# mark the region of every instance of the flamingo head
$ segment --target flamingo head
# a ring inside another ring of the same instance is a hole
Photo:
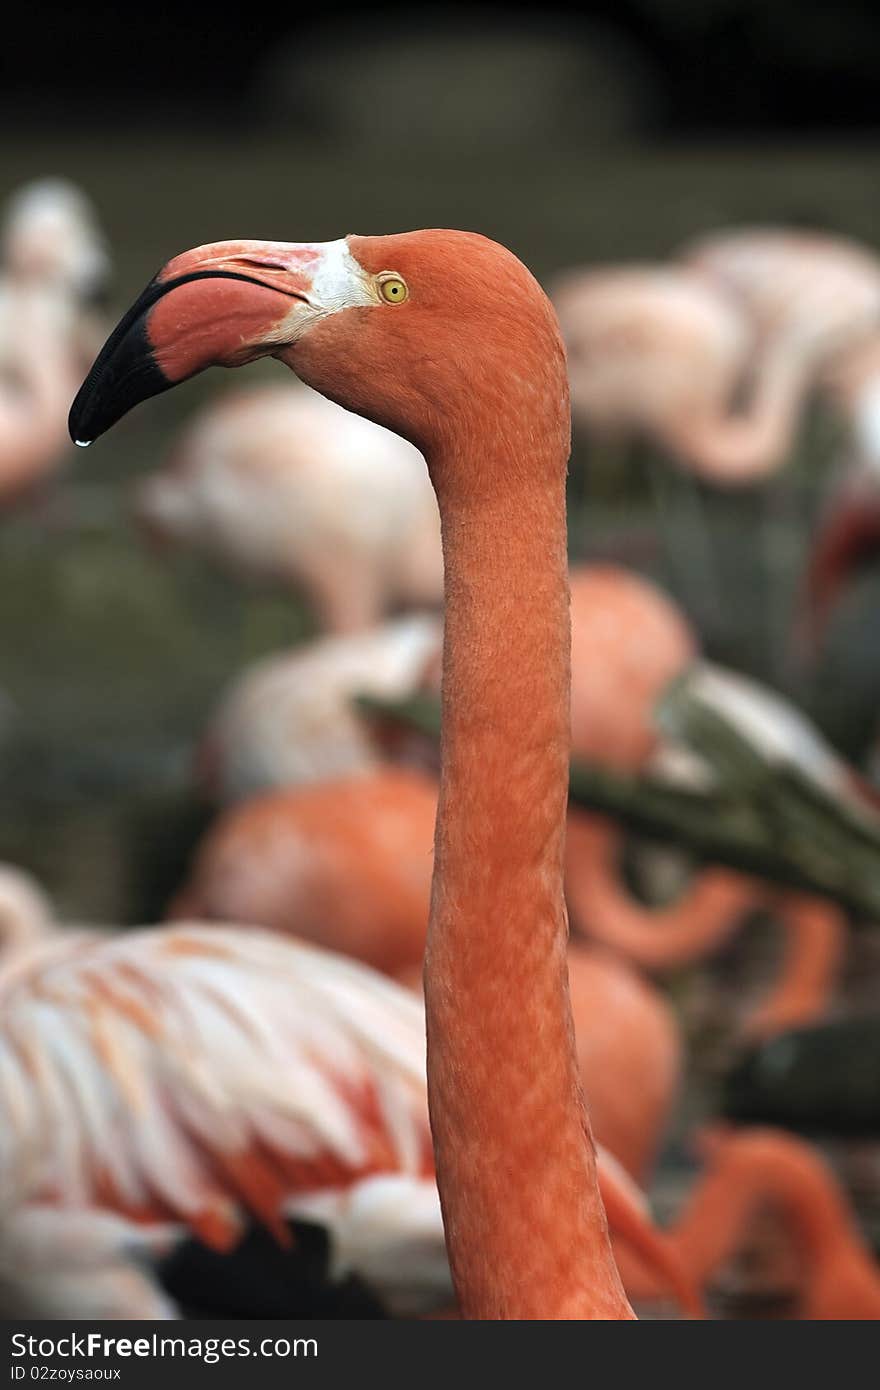
[[[0,954],[10,951],[16,953],[52,935],[53,911],[48,899],[38,884],[26,873],[10,865],[2,864],[0,868]]]
[[[35,181],[18,190],[5,206],[0,227],[0,250],[5,270],[13,280],[28,281],[67,290],[86,301],[101,301],[108,287],[111,267],[104,239],[98,227],[94,210],[85,195],[75,186],[62,179],[49,178]]]
[[[398,432],[422,447],[472,415],[494,397],[498,407],[484,427],[508,418],[512,389],[528,396],[531,411],[545,399],[567,429],[564,357],[555,316],[545,296],[524,266],[507,249],[473,233],[434,230],[375,237],[353,236],[325,243],[230,241],[204,245],[174,258],[157,274],[111,334],[77,396],[70,414],[71,437],[83,444],[93,441],[138,403],[214,365],[238,367],[265,355],[279,358],[309,384],[340,404]]]

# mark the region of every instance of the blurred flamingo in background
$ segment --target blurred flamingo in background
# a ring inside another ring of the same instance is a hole
[[[660,589],[643,577],[614,564],[583,564],[570,571],[572,642],[572,668],[571,741],[573,758],[633,771],[643,767],[658,750],[659,740],[653,712],[659,694],[697,658],[697,639],[684,615]]]
[[[809,565],[805,611],[799,636],[814,644],[851,568],[868,553],[875,553],[880,532],[880,260],[871,250],[845,238],[773,228],[744,228],[714,233],[684,250],[685,260],[721,290],[734,296],[750,316],[763,344],[805,331],[826,339],[816,375],[816,389],[848,427],[847,457],[825,509]]]
[[[567,345],[574,419],[596,437],[648,437],[692,474],[728,488],[761,480],[784,462],[795,433],[804,399],[828,347],[825,332],[810,317],[763,343],[746,307],[691,266],[635,266],[569,272],[557,282],[554,297]]]
[[[437,789],[434,779],[402,769],[387,768],[349,780],[322,782],[250,799],[223,816],[199,849],[189,881],[170,907],[172,919],[247,921],[348,954],[420,990],[428,921]],[[675,1098],[682,1058],[677,1026],[662,998],[621,961],[573,943],[569,949],[568,966],[579,1061],[599,1141],[639,1180],[647,1177]]]
[[[806,341],[815,351],[816,385],[844,414],[860,453],[880,458],[880,380],[877,375],[880,332],[880,259],[868,248],[843,238],[776,228],[744,228],[722,231],[701,238],[683,250],[682,259],[722,293],[733,297],[749,316],[762,347],[758,370],[775,343]]]
[[[427,928],[437,799],[436,780],[413,769],[386,767],[356,776],[306,784],[253,797],[221,816],[198,848],[188,881],[172,903],[170,917],[254,923],[341,951],[391,975],[422,962]]]
[[[425,1088],[423,1009],[410,992],[341,957],[257,931],[189,924],[172,929],[145,929],[99,938],[83,932],[60,933],[49,946],[7,954],[0,977],[0,1195],[0,1305],[8,1316],[156,1318],[178,1315],[153,1269],[190,1235],[217,1252],[232,1252],[250,1219],[263,1224],[283,1249],[295,1242],[288,1219],[317,1223],[329,1231],[331,1280],[355,1273],[393,1311],[410,1314],[452,1298],[432,1162]],[[697,1307],[691,1289],[651,1225],[642,1197],[612,1159],[600,1153],[599,1178],[616,1238],[656,1274],[651,1286]]]
[[[8,951],[17,951],[39,943],[50,937],[54,930],[54,911],[50,900],[38,882],[28,873],[10,864],[0,863],[0,960]]]
[[[382,752],[355,703],[356,696],[367,695],[389,700],[402,699],[432,681],[438,667],[442,640],[441,619],[426,615],[410,615],[362,633],[322,638],[283,654],[266,658],[239,675],[220,701],[198,750],[199,785],[212,799],[235,800],[270,787],[289,786],[374,772],[382,761]]]
[[[620,830],[601,819],[581,815],[570,819],[567,888],[574,922],[590,937],[605,943],[648,971],[661,973],[702,960],[720,949],[754,911],[763,910],[784,934],[784,954],[775,980],[741,1022],[742,1031],[750,1037],[764,1037],[822,1018],[830,1008],[844,956],[847,931],[845,915],[829,901],[793,892],[777,892],[755,881],[722,869],[701,869],[671,905],[647,906],[637,901],[624,884]]]
[[[45,180],[26,186],[8,201],[0,228],[0,504],[12,503],[55,470],[69,448],[65,423],[70,400],[87,363],[98,345],[101,325],[93,310],[94,295],[107,280],[108,256],[90,204],[77,188],[61,180]]]
[[[29,282],[58,290],[87,306],[105,297],[111,272],[109,253],[92,204],[82,191],[70,182],[59,178],[48,178],[25,185],[7,201],[0,227],[0,255],[5,275],[19,282]]]
[[[737,1253],[753,1242],[765,1268],[746,1277],[753,1287],[758,1277],[768,1286],[763,1291],[788,1300],[793,1318],[812,1320],[875,1320],[880,1318],[880,1271],[861,1233],[848,1199],[827,1162],[815,1147],[789,1134],[769,1129],[727,1129],[719,1127],[701,1135],[700,1148],[707,1167],[667,1232],[686,1269],[699,1287],[705,1290]],[[629,1287],[636,1297],[650,1296],[652,1281],[633,1268],[629,1251],[621,1252],[621,1266]],[[769,1216],[775,1223],[771,1236],[765,1224]]]
[[[72,348],[71,339],[75,331],[77,310],[69,300],[39,286],[22,286],[0,282],[0,504],[7,505],[18,500],[53,472],[67,451],[65,419],[71,393],[81,373],[82,363]]]
[[[426,935],[436,783],[427,773],[384,766],[342,697],[370,687],[366,666],[386,639],[366,635],[323,642],[246,680],[209,736],[201,757],[216,785],[289,779],[294,785],[252,797],[223,814],[198,848],[187,882],[172,905],[171,916],[255,923],[316,941],[395,975],[420,967]],[[817,1018],[827,1007],[842,953],[845,928],[841,915],[831,905],[771,892],[742,874],[718,868],[701,869],[673,903],[653,908],[638,901],[624,883],[621,860],[625,833],[603,817],[570,811],[566,855],[566,894],[575,927],[649,970],[667,970],[702,958],[732,935],[755,907],[770,907],[786,934],[787,954],[778,981],[746,1026],[764,1033]],[[572,756],[627,771],[641,770],[663,751],[652,708],[667,684],[697,658],[694,637],[673,605],[648,582],[613,566],[585,566],[572,571]],[[332,769],[327,734],[360,774],[312,781],[313,772]],[[415,673],[436,631],[420,627]]]
[[[767,906],[780,921],[787,937],[786,958],[776,984],[747,1022],[749,1031],[770,1032],[820,1017],[827,1007],[837,976],[845,938],[845,920],[831,903],[773,891],[739,873],[717,867],[699,870],[673,903],[654,908],[636,900],[623,877],[624,831],[604,817],[571,811],[569,819],[565,890],[574,925],[648,970],[663,970],[698,960],[719,947],[757,906]],[[583,566],[572,572],[572,750],[574,758],[630,773],[669,761],[653,709],[667,685],[697,660],[696,641],[685,621],[667,597],[645,580],[615,566]]]
[[[154,1243],[159,1254],[192,1233],[212,1248],[235,1246],[248,1213],[265,1224],[283,1246],[291,1241],[284,1218],[320,1200],[320,1218],[334,1231],[336,1271],[354,1267],[394,1295],[449,1297],[439,1215],[433,1184],[425,1092],[423,1019],[417,1001],[357,964],[255,931],[189,927],[132,932],[106,941],[79,934],[61,935],[50,949],[16,955],[3,968],[0,1034],[0,1160],[5,1212],[0,1228],[0,1290],[20,1315],[169,1317],[174,1312],[146,1269],[139,1272],[134,1257]]]
[[[340,634],[373,627],[393,607],[439,605],[442,597],[442,563],[437,506],[419,453],[401,438],[337,406],[304,386],[283,384],[240,391],[209,404],[186,429],[163,469],[142,482],[137,494],[137,512],[153,536],[206,553],[232,569],[303,589],[323,630]]]

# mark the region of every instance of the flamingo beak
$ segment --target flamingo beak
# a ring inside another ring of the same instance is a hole
[[[172,259],[153,279],[108,338],[77,395],[68,418],[71,438],[84,446],[104,433],[134,406],[213,365],[239,366],[292,344],[317,318],[353,303],[370,302],[361,272],[344,242],[294,244],[257,241],[229,241],[204,245]]]

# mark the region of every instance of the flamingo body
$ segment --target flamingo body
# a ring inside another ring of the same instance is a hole
[[[99,325],[88,302],[106,279],[109,262],[92,208],[77,188],[61,180],[42,180],[20,189],[6,204],[0,232],[0,506],[15,503],[55,471],[67,452],[66,419],[69,402],[87,359],[96,348]]]
[[[659,267],[635,266],[571,273],[559,284],[556,299],[569,347],[574,415],[595,433],[648,436],[688,470],[724,487],[760,482],[781,466],[789,452],[807,395],[850,347],[877,329],[880,313],[880,276],[871,257],[858,246],[827,244],[774,233],[745,233],[706,240],[689,251],[686,264]]]
[[[851,349],[861,358],[863,347],[880,329],[880,260],[866,248],[846,239],[772,228],[745,228],[706,237],[685,250],[686,263],[744,306],[763,340],[784,334],[800,334],[821,347],[821,374],[832,378],[842,368]]]
[[[371,627],[391,605],[436,605],[442,597],[442,566],[437,508],[419,452],[403,440],[301,386],[282,385],[239,392],[213,403],[190,424],[165,467],[142,484],[138,498],[138,514],[155,536],[199,549],[235,570],[303,587],[323,627],[337,633]]]
[[[174,1317],[177,1313],[148,1270],[189,1234],[219,1252],[235,1247],[248,1218],[262,1223],[282,1246],[291,1243],[285,1216],[323,1224],[331,1235],[331,1275],[359,1274],[397,1310],[411,1312],[449,1299],[450,1287],[433,1169],[425,1090],[423,1009],[412,993],[347,959],[259,931],[190,924],[115,935],[61,934],[49,945],[8,958],[0,982],[0,1155],[6,1211],[0,1232],[0,1301],[19,1316]],[[621,1241],[635,1244],[658,1276],[688,1302],[690,1294],[650,1227],[641,1196],[611,1158],[601,1157],[601,1177]]]
[[[189,880],[172,907],[172,915],[219,921],[248,921],[343,952],[391,975],[422,960],[428,916],[437,789],[432,779],[410,770],[387,768],[360,776],[264,794],[232,809],[217,823],[200,848]]]
[[[634,266],[571,272],[558,283],[554,297],[567,346],[575,418],[600,435],[654,434],[667,439],[678,431],[678,421],[689,415],[710,418],[724,414],[755,339],[747,317],[730,298],[713,290],[688,268]]]
[[[3,1002],[0,1038],[3,1191],[21,1214],[6,1245],[0,1235],[0,1264],[25,1240],[34,1257],[45,1248],[44,1272],[51,1282],[53,1260],[66,1279],[91,1250],[95,1264],[120,1263],[137,1245],[130,1227],[192,1233],[214,1248],[227,1249],[237,1242],[246,1213],[264,1223],[283,1244],[289,1240],[282,1216],[296,1214],[297,1197],[312,1197],[333,1191],[347,1220],[356,1197],[344,1195],[378,1175],[400,1176],[400,1204],[432,1174],[425,1097],[422,1010],[405,992],[354,963],[262,932],[189,925],[106,938],[72,935],[8,964],[0,986]],[[109,1228],[99,1222],[84,1245],[69,1224],[91,1211],[120,1218],[113,1239],[95,1249],[95,1239]],[[44,1212],[42,1235],[34,1226],[34,1212]],[[70,1261],[63,1261],[65,1232],[70,1243]]]
[[[215,798],[232,801],[269,787],[288,786],[371,773],[379,767],[380,757],[366,723],[355,706],[355,696],[366,695],[388,699],[403,698],[418,688],[439,656],[442,634],[439,619],[415,614],[367,632],[324,638],[290,653],[266,659],[239,676],[220,703],[203,740],[199,757],[203,785]]]
[[[880,462],[880,258],[867,248],[843,238],[771,228],[743,228],[706,237],[685,252],[690,264],[744,307],[764,342],[785,337],[811,341],[817,389],[849,426],[851,456],[843,479],[835,489],[813,549],[808,578],[808,608],[803,624],[814,643],[850,569],[876,543]]]
[[[682,1070],[681,1032],[672,1011],[658,991],[622,961],[607,953],[572,943],[568,953],[568,975],[575,1029],[578,1063],[598,1140],[638,1182],[648,1181],[676,1098]]]
[[[626,770],[642,768],[659,744],[653,713],[655,703],[668,684],[696,658],[697,643],[691,629],[671,601],[647,580],[614,565],[584,565],[571,570],[572,668],[572,756]]]

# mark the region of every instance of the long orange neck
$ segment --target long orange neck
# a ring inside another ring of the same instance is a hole
[[[428,1079],[437,1171],[453,1277],[463,1316],[477,1319],[631,1318],[614,1263],[597,1184],[595,1155],[578,1079],[566,973],[567,930],[562,885],[569,737],[569,630],[564,491],[564,430],[542,443],[523,421],[530,457],[517,460],[511,434],[496,428],[481,440],[474,470],[483,483],[470,489],[446,485],[450,477],[462,478],[462,451],[454,444],[430,463],[441,507],[446,573],[446,634],[444,646],[442,768],[433,892],[425,975],[428,1028]]]

